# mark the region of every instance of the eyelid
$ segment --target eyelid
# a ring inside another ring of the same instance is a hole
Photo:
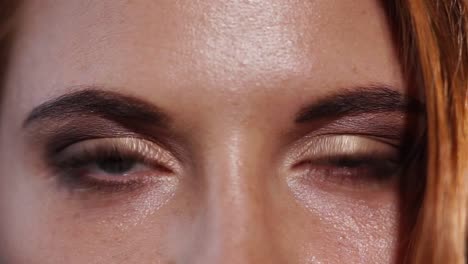
[[[393,188],[398,179],[400,164],[401,152],[400,147],[371,137],[361,135],[337,134],[327,134],[318,136],[305,138],[301,145],[296,147],[288,158],[287,163],[285,168],[293,179],[299,179],[302,183],[334,192],[338,190],[349,192],[381,191],[388,188]]]
[[[132,153],[141,157],[141,162],[148,163],[148,165],[156,165],[161,166],[171,171],[176,172],[180,170],[176,158],[172,156],[170,152],[166,150],[158,144],[147,140],[138,138],[127,137],[125,138],[109,138],[91,139],[72,144],[55,155],[54,162],[56,164],[60,164],[74,157],[84,155],[95,156],[103,151],[108,152],[114,151]]]
[[[335,155],[337,154],[344,155],[355,155],[364,154],[368,155],[370,154],[374,155],[385,154],[392,150],[396,151],[397,149],[389,144],[384,143],[379,141],[361,136],[349,135],[344,135],[340,136],[325,136],[319,137],[310,142],[309,146],[304,154],[315,157]]]
[[[288,167],[294,167],[298,162],[302,162],[305,160],[316,160],[325,159],[338,156],[360,156],[385,157],[389,159],[393,159],[398,160],[400,152],[398,147],[394,145],[371,137],[359,135],[345,135],[328,134],[324,135],[316,136],[306,138],[294,145],[287,160]]]

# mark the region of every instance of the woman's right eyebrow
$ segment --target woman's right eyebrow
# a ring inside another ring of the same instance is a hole
[[[34,108],[29,114],[23,123],[23,127],[28,127],[34,123],[43,120],[61,120],[73,117],[93,116],[102,117],[111,120],[136,122],[164,128],[169,128],[170,119],[168,115],[154,105],[137,98],[110,91],[105,91],[95,87],[89,87],[78,91],[66,94],[46,102]]]

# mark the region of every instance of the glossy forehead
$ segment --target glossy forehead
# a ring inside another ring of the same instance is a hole
[[[319,92],[339,87],[377,82],[402,87],[400,69],[385,12],[379,1],[369,0],[356,1],[352,0],[199,0],[166,0],[154,1],[142,0],[126,1],[120,0],[76,1],[30,0],[25,2],[18,49],[22,54],[19,66],[34,67],[29,73],[36,86],[46,87],[55,91],[74,84],[102,83],[115,87],[140,87],[157,84],[160,89],[170,88],[173,92],[182,87],[188,93],[237,96],[249,93],[263,93],[268,89],[285,89],[281,82],[288,82],[288,88],[295,92],[305,89],[314,89]]]

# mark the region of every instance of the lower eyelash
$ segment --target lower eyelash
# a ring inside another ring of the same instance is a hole
[[[340,184],[362,185],[375,184],[384,184],[387,182],[393,181],[399,174],[399,163],[388,158],[383,158],[364,156],[337,156],[333,157],[327,157],[315,160],[308,160],[299,166],[307,166],[308,175],[315,178],[317,177],[324,181],[334,182]]]
[[[364,166],[390,170],[394,168],[398,167],[398,161],[387,158],[371,157],[367,156],[355,157],[337,156],[339,157],[334,157],[326,159],[325,163],[333,164],[339,167],[355,168]]]

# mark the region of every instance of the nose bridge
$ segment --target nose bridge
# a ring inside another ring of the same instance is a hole
[[[199,263],[275,263],[270,260],[271,254],[271,243],[266,212],[268,200],[264,194],[266,190],[265,177],[260,173],[259,154],[260,149],[252,141],[255,137],[247,137],[244,133],[244,137],[232,136],[228,142],[224,139],[205,155],[203,174],[206,183],[205,190],[203,216],[199,219],[204,222],[204,233],[199,235],[199,241],[203,247],[199,256]]]

